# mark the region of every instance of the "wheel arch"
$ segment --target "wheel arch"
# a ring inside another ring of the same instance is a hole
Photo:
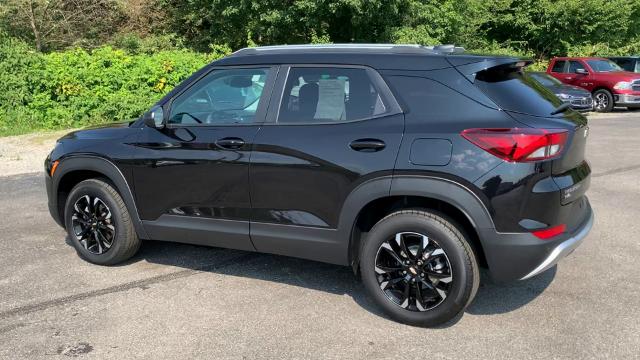
[[[612,94],[613,97],[613,92],[611,88],[607,87],[608,86],[599,85],[592,90],[592,94],[600,90],[605,90]]]
[[[127,180],[121,170],[111,161],[102,157],[86,155],[72,156],[61,159],[57,170],[53,179],[53,193],[55,197],[55,201],[59,222],[64,228],[64,208],[66,201],[68,195],[75,185],[82,181],[93,178],[103,178],[113,186],[122,198],[132,219],[136,232],[140,238],[148,238],[144,229],[136,207],[134,196]]]
[[[346,223],[350,225],[348,231],[348,262],[356,272],[358,267],[360,248],[368,230],[378,221],[391,212],[404,209],[420,209],[433,210],[446,216],[455,222],[467,236],[469,241],[475,252],[481,265],[487,266],[483,243],[481,229],[495,229],[490,213],[478,195],[464,185],[452,180],[429,176],[396,176],[373,180],[360,186],[347,199],[341,215],[341,224]],[[387,191],[382,191],[386,187]]]

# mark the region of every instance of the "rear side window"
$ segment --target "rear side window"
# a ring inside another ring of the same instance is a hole
[[[507,66],[501,66],[478,72],[474,83],[481,90],[499,106],[505,110],[523,113],[538,116],[549,116],[562,102],[553,93],[532,77],[519,69],[512,68]]]
[[[278,123],[325,123],[350,121],[369,118],[380,115],[386,112],[387,106],[371,78],[367,70],[359,68],[305,67],[292,67],[287,78],[278,117]]]
[[[560,73],[564,72],[564,69],[566,61],[562,60],[559,60],[554,63],[554,64],[551,71],[553,72]]]

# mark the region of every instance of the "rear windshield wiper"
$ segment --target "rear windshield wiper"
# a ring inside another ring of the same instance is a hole
[[[559,106],[553,111],[552,111],[550,115],[554,115],[567,111],[570,107],[571,105],[568,103],[564,103]]]

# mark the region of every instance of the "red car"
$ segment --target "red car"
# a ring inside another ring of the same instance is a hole
[[[584,88],[593,93],[595,111],[608,112],[612,110],[614,106],[621,106],[631,108],[640,107],[640,74],[626,71],[609,59],[593,57],[558,57],[552,59],[546,72],[564,83]]]

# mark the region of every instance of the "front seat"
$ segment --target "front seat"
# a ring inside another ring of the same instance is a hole
[[[299,120],[309,119],[313,119],[315,115],[317,109],[319,98],[319,87],[317,83],[308,83],[300,87],[299,92],[299,96],[298,101],[299,109],[297,115],[299,118]]]

